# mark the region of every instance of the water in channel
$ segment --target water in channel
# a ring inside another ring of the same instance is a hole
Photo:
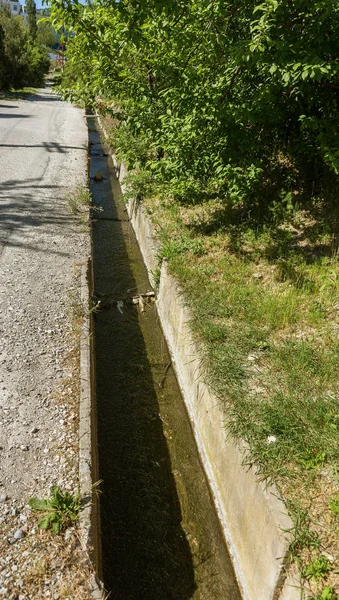
[[[101,309],[93,315],[93,351],[97,454],[96,458],[97,478],[102,480],[99,508],[100,529],[98,555],[100,573],[111,600],[241,600],[231,564],[199,457],[188,417],[172,366],[152,296],[139,303],[133,303],[133,297],[152,291],[147,274],[126,210],[119,197],[121,192],[113,167],[101,144],[97,121],[94,117],[88,117],[90,152],[91,191],[94,203],[92,229],[93,298],[100,301]]]

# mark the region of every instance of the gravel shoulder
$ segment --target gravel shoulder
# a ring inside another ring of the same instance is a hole
[[[0,598],[8,600],[51,598],[72,599],[89,597],[89,575],[91,570],[86,553],[82,549],[75,530],[70,529],[61,537],[37,530],[37,518],[26,505],[30,497],[47,498],[52,484],[74,493],[78,486],[79,339],[76,321],[80,295],[80,266],[86,262],[89,251],[88,235],[82,231],[78,220],[70,214],[65,199],[69,191],[86,183],[87,157],[87,133],[82,111],[60,101],[48,87],[25,100],[0,101],[0,135],[1,157],[0,184],[0,501]]]

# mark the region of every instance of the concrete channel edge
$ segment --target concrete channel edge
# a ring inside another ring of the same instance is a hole
[[[81,303],[84,315],[82,325],[80,339],[80,384],[79,431],[79,490],[84,506],[79,517],[79,525],[80,541],[84,550],[88,555],[89,559],[93,565],[92,509],[93,505],[92,500],[93,492],[92,469],[92,410],[91,373],[90,326],[89,301],[88,266],[82,265],[81,270]],[[104,600],[104,593],[101,583],[93,573],[89,583],[91,590],[90,592],[92,600]]]

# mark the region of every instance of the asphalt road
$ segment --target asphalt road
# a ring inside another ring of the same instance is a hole
[[[69,212],[65,198],[69,190],[86,182],[87,154],[87,133],[82,111],[62,101],[52,93],[50,86],[23,100],[0,100],[0,495],[24,499],[45,493],[51,485],[61,483],[63,471],[58,450],[65,437],[62,413],[53,406],[49,396],[67,376],[62,358],[67,350],[67,300],[75,284],[74,265],[87,259],[86,237],[80,231],[79,223]]]

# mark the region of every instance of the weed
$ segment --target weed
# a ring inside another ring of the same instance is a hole
[[[338,600],[339,596],[335,593],[332,587],[326,586],[317,596],[313,596],[309,599],[312,600]]]
[[[320,541],[319,535],[310,527],[310,520],[307,511],[299,507],[289,504],[288,508],[293,517],[294,525],[293,529],[288,532],[293,535],[292,536],[289,547],[290,560],[295,559],[299,559],[301,553],[304,548],[311,549],[319,549]]]
[[[158,291],[160,283],[161,275],[161,260],[159,257],[159,266],[155,268],[152,272],[153,281],[154,283],[154,287],[155,291]]]
[[[76,215],[83,213],[85,209],[87,209],[91,206],[92,200],[91,195],[87,187],[83,186],[79,186],[68,194],[66,197],[66,202],[68,207],[71,214]]]
[[[331,569],[331,565],[327,557],[320,555],[315,557],[311,563],[310,563],[304,568],[303,575],[307,580],[312,578],[317,581],[323,578],[328,574]]]
[[[66,302],[70,318],[72,330],[75,333],[80,333],[81,328],[83,320],[85,316],[86,312],[85,308],[78,295],[75,290],[70,290],[68,293]]]
[[[92,301],[92,305],[88,308],[85,307],[78,294],[76,290],[70,290],[68,293],[66,303],[70,317],[71,324],[72,330],[76,335],[80,334],[83,321],[86,317],[89,317],[92,313],[96,313],[100,308],[100,302],[96,303]]]
[[[339,516],[339,494],[329,502],[329,507],[334,516],[338,518]]]
[[[54,534],[59,534],[68,526],[74,523],[78,518],[81,507],[80,497],[78,493],[74,496],[68,492],[62,492],[58,486],[52,486],[50,492],[50,497],[46,499],[30,498],[28,504],[35,511],[43,512],[44,513],[43,517],[38,520],[38,527],[41,529],[51,529]]]

